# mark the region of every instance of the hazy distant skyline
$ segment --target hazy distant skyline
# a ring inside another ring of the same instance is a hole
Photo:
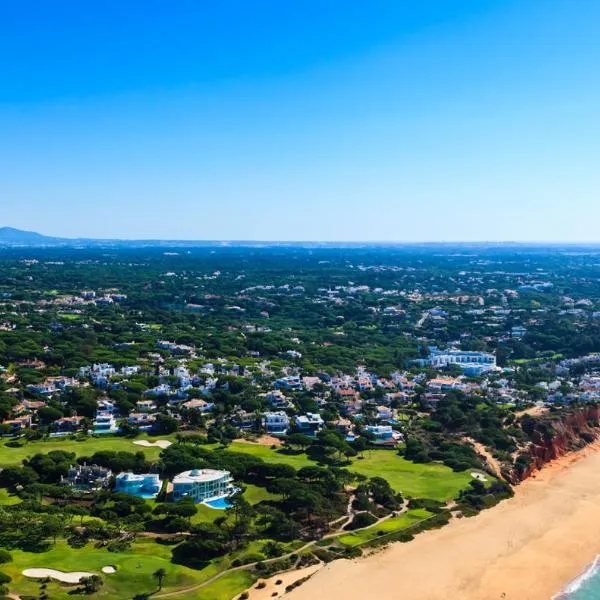
[[[600,35],[600,4],[594,0],[370,0],[308,0],[289,2],[106,0],[101,3],[26,0],[0,8],[0,224],[57,236],[110,238],[383,241],[600,241]]]

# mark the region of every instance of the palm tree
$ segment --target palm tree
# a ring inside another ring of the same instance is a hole
[[[157,580],[158,587],[158,591],[162,589],[163,581],[167,574],[166,570],[163,568],[159,568],[153,573],[153,577]]]

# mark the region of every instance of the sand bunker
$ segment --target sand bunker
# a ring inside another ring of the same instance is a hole
[[[87,572],[64,572],[52,569],[44,568],[31,568],[29,569],[25,569],[22,573],[24,576],[36,579],[43,579],[48,577],[62,582],[75,584],[79,583],[82,578],[93,576],[93,573]]]
[[[471,476],[474,478],[479,480],[483,482],[487,481],[487,477],[484,475],[480,473],[475,472],[471,472]]]
[[[101,571],[106,574],[112,574],[116,573],[116,568],[113,566],[109,565],[102,568]]]
[[[150,442],[146,440],[137,440],[133,442],[134,444],[146,447],[159,447],[163,449],[168,448],[173,443],[167,440],[158,440],[154,442]]]

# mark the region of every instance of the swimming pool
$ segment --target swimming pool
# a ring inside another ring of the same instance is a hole
[[[207,500],[202,502],[210,508],[221,510],[224,510],[230,507],[231,505],[225,497],[215,499],[211,500]]]

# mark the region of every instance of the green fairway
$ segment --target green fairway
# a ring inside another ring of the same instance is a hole
[[[281,496],[268,492],[265,488],[249,484],[245,484],[245,488],[244,497],[250,504],[256,504],[264,500],[270,500],[279,499]]]
[[[137,594],[157,592],[153,573],[162,566],[167,572],[162,591],[157,595],[175,593],[171,598],[198,598],[216,600],[229,600],[251,585],[257,579],[246,571],[235,571],[226,575],[204,588],[177,594],[177,591],[196,587],[221,572],[231,567],[232,560],[249,555],[256,555],[268,540],[254,540],[243,550],[214,561],[202,570],[195,570],[171,563],[171,548],[157,543],[150,539],[140,539],[129,551],[113,553],[89,545],[82,549],[74,550],[61,540],[47,552],[39,554],[22,552],[17,550],[12,552],[14,561],[4,566],[3,570],[13,578],[10,589],[20,594],[37,596],[41,582],[22,576],[22,570],[29,568],[53,568],[64,571],[86,571],[100,575],[104,581],[104,585],[94,597],[129,600]],[[51,581],[47,590],[51,598],[66,600],[72,596],[74,587]],[[283,550],[289,552],[298,547],[302,542],[282,543]],[[102,574],[101,568],[110,565],[117,568],[116,574]]]
[[[210,565],[205,569],[198,571],[170,563],[171,551],[170,547],[161,545],[150,539],[144,539],[136,543],[129,551],[115,553],[89,544],[84,548],[76,550],[69,547],[64,541],[60,541],[47,552],[41,554],[24,552],[16,550],[12,552],[14,561],[2,567],[13,579],[10,588],[22,595],[38,595],[40,582],[22,576],[22,571],[27,568],[52,568],[64,571],[86,571],[98,574],[104,579],[104,585],[94,597],[128,599],[139,593],[150,593],[156,591],[156,583],[152,575],[158,568],[163,568],[168,572],[164,582],[164,592],[172,591],[196,585],[223,569],[216,565]],[[52,599],[66,600],[72,596],[68,592],[74,590],[73,586],[62,585],[54,581],[48,585],[48,594]],[[101,568],[113,564],[117,569],[116,574],[102,574]]]
[[[62,450],[74,453],[78,456],[88,456],[98,451],[105,450],[123,451],[132,452],[143,451],[149,460],[157,460],[161,451],[161,447],[146,447],[135,444],[133,439],[111,435],[85,438],[81,441],[67,438],[51,438],[46,440],[29,442],[19,447],[8,447],[5,442],[0,443],[0,467],[19,465],[23,459],[29,458],[37,453],[45,453],[55,450]],[[135,440],[147,440],[151,442],[161,439],[167,439],[173,442],[174,436],[167,436],[153,437],[142,434]]]
[[[202,583],[231,566],[231,561],[251,551],[257,552],[267,540],[257,540],[244,550],[216,560],[203,569],[196,570],[171,563],[171,547],[159,544],[153,539],[143,538],[134,543],[130,550],[123,552],[110,552],[103,548],[96,548],[90,544],[80,550],[71,548],[61,540],[46,553],[32,553],[16,550],[12,552],[14,561],[3,566],[3,570],[13,578],[10,589],[22,595],[38,596],[41,582],[22,576],[22,570],[29,568],[51,568],[67,572],[74,571],[85,571],[100,575],[105,583],[94,598],[131,600],[136,594],[146,593],[151,594],[157,591],[156,584],[153,574],[158,568],[164,568],[167,573],[161,593],[169,593],[194,587]],[[227,575],[201,590],[178,594],[171,598],[199,598],[217,600],[228,600],[252,584],[254,577],[245,571],[238,571]],[[76,586],[61,584],[53,580],[47,586],[48,595],[53,599],[64,600],[70,599]],[[101,568],[110,565],[116,567],[117,572],[113,574],[103,574]],[[284,544],[285,550],[291,550],[295,544]]]
[[[378,476],[387,480],[393,488],[406,496],[433,499],[443,501],[455,498],[460,491],[466,487],[472,478],[469,471],[457,472],[440,463],[417,464],[405,459],[392,450],[382,449],[374,449],[365,453],[364,457],[353,459],[352,464],[346,468],[351,471],[370,477]],[[234,442],[229,446],[230,450],[254,455],[268,462],[288,464],[297,469],[309,465],[317,464],[304,454],[287,454],[266,446],[241,442]]]
[[[190,600],[194,599],[201,600],[231,600],[237,597],[246,589],[252,586],[256,579],[246,569],[229,573],[216,580],[216,581],[202,588],[184,593],[168,596],[169,600]],[[158,594],[152,597],[158,600],[162,597]]]
[[[396,517],[393,517],[366,529],[338,537],[337,541],[342,544],[348,546],[355,546],[366,542],[381,535],[390,533],[400,531],[418,522],[431,516],[433,514],[424,509],[412,509]]]
[[[437,463],[419,464],[411,462],[398,455],[395,451],[387,450],[372,450],[365,453],[364,459],[355,459],[348,470],[370,477],[378,476],[387,480],[393,489],[407,496],[417,498],[427,498],[442,501],[446,501],[456,497],[460,490],[464,489],[472,479],[470,471],[456,472],[442,464]]]
[[[204,600],[231,600],[253,584],[256,579],[247,570],[240,570],[229,573],[220,578],[216,581],[187,596],[179,596],[180,599],[187,599],[196,598]]]
[[[293,468],[299,469],[305,466],[317,464],[308,458],[305,453],[299,454],[289,454],[279,449],[272,449],[268,446],[242,442],[233,442],[228,448],[229,450],[254,455],[268,462],[292,465]]]

